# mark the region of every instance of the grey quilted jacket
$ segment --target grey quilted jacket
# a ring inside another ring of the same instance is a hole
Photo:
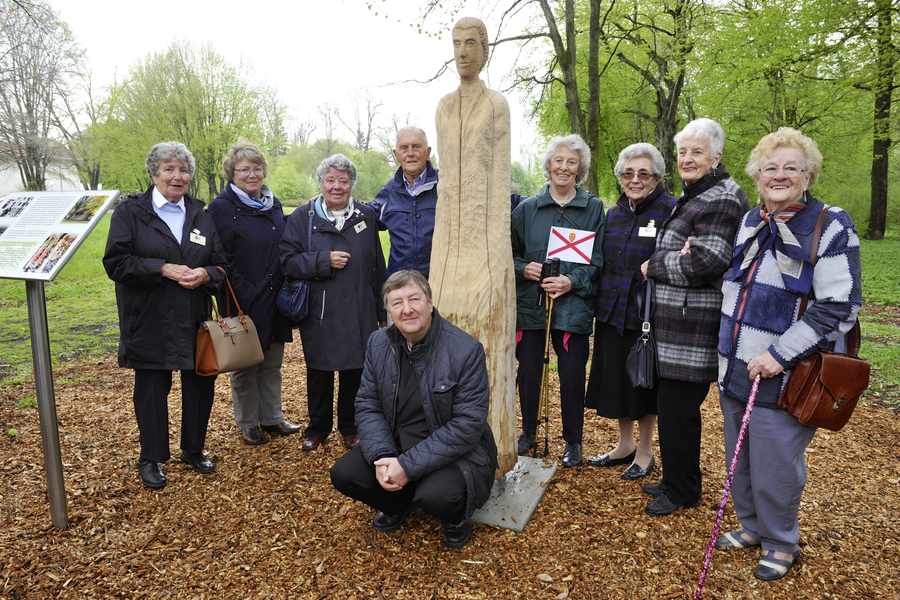
[[[745,193],[720,165],[693,185],[686,186],[673,211],[657,233],[656,248],[648,263],[648,277],[655,281],[653,297],[653,322],[656,337],[659,375],[664,378],[699,383],[716,381],[718,369],[717,343],[722,300],[721,279],[730,264],[735,236],[741,217],[747,210]],[[682,255],[680,251],[689,237],[691,241],[689,254]]]
[[[362,453],[369,463],[386,456],[396,456],[410,480],[415,481],[430,473],[454,463],[458,465],[467,486],[466,517],[488,499],[498,463],[496,446],[487,419],[489,404],[489,392],[484,349],[479,342],[441,317],[435,308],[432,324],[422,344],[414,348],[412,358],[419,381],[423,407],[431,435],[402,454],[393,434],[397,416],[397,395],[399,387],[399,343],[405,343],[395,326],[377,331],[369,337],[361,382],[355,401],[355,412]]]

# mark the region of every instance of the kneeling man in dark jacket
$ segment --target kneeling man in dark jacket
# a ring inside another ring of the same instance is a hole
[[[489,392],[484,350],[479,342],[441,317],[433,306],[430,286],[420,273],[404,269],[389,276],[383,287],[383,300],[394,325],[377,331],[369,337],[361,383],[355,401],[355,415],[360,442],[331,467],[331,480],[337,490],[378,510],[372,525],[382,533],[398,529],[413,508],[418,507],[443,521],[443,545],[461,549],[472,536],[471,514],[488,499],[497,466],[497,450],[488,422]]]

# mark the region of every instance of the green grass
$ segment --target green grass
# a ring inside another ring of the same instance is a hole
[[[118,327],[113,283],[107,278],[101,263],[109,222],[108,215],[98,225],[54,282],[45,284],[52,360],[55,367],[65,361],[90,359],[116,352],[118,337]],[[887,239],[880,241],[862,240],[862,262],[864,299],[867,306],[879,305],[863,311],[862,323],[864,338],[862,353],[873,365],[873,390],[885,404],[900,407],[900,312],[888,307],[900,307],[900,278],[897,274],[900,263],[900,235],[892,232]],[[0,385],[26,382],[31,378],[32,360],[24,280],[0,280]],[[70,379],[58,378],[57,384],[80,383],[77,374]],[[381,232],[382,245],[386,255],[389,249],[388,233]]]
[[[101,263],[109,225],[108,215],[95,228],[54,282],[45,283],[45,291],[51,355],[54,366],[64,361],[102,356],[115,351],[118,340],[118,327],[113,283],[106,276]],[[20,280],[0,280],[0,382],[22,382],[30,377],[32,365],[31,343],[26,302],[26,283]]]
[[[861,257],[863,297],[866,304],[876,304],[890,306],[900,306],[900,234],[893,232],[889,232],[885,239],[879,241],[861,240]]]

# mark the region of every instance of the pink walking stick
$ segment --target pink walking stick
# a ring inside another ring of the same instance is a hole
[[[761,376],[757,375],[753,383],[742,421],[723,491],[716,518],[707,547],[702,569],[699,575],[697,586],[693,598],[697,600],[702,599],[706,577],[711,565],[715,542],[719,534],[726,505],[729,498],[739,455],[745,438],[756,397]]]

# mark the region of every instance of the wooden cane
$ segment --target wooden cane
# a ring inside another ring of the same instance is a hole
[[[545,292],[545,303],[548,308],[547,318],[545,328],[545,341],[541,383],[539,399],[539,413],[543,418],[544,442],[543,457],[549,456],[549,404],[547,396],[547,388],[549,376],[550,348],[550,342],[552,318],[554,303],[554,298]]]

